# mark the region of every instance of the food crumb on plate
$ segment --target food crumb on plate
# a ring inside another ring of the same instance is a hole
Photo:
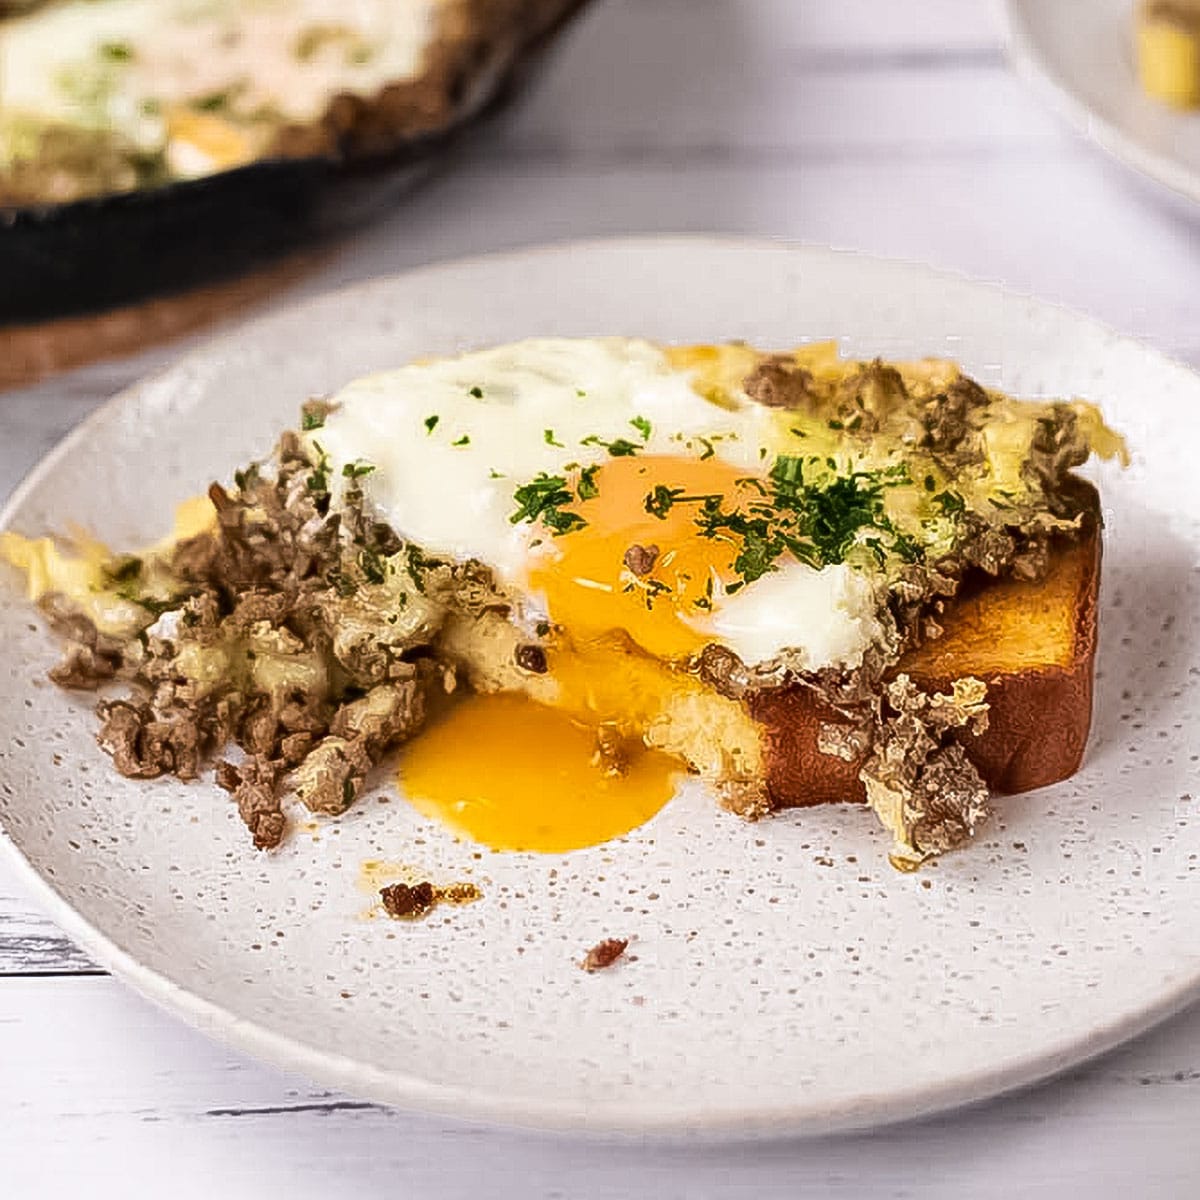
[[[629,943],[629,939],[605,938],[589,949],[580,964],[581,969],[589,973],[609,968],[623,956]]]

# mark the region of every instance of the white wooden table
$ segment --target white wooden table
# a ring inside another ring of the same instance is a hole
[[[632,231],[726,230],[778,235],[929,261],[1068,303],[1200,366],[1200,214],[1185,214],[1077,140],[1031,99],[1005,66],[997,16],[980,0],[607,0],[583,23],[519,117],[490,148],[477,150],[386,219],[341,244],[321,270],[278,300],[446,256],[549,239]],[[355,1196],[521,1197],[729,1196],[932,1197],[1196,1196],[1200,1190],[1200,1010],[1195,1009],[1117,1053],[1035,1091],[916,1125],[832,1141],[720,1147],[584,1142],[500,1131],[402,1115],[319,1089],[207,1042],[109,979],[43,919],[0,865],[0,1196],[184,1197]],[[0,397],[0,490],[8,491],[41,454],[102,399],[177,352],[171,348],[79,371]]]

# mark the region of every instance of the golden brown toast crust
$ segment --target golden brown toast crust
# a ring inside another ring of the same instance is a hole
[[[1047,574],[1035,583],[1010,579],[963,591],[941,619],[945,634],[906,655],[893,671],[907,674],[926,692],[947,692],[956,678],[971,674],[988,684],[989,721],[986,733],[960,735],[965,751],[991,789],[1011,794],[1049,785],[1072,775],[1080,764],[1090,729],[1101,551],[1098,497],[1088,486],[1086,520],[1079,538],[1055,545]],[[858,774],[860,764],[819,753],[818,738],[822,724],[839,722],[839,715],[808,687],[798,684],[758,694],[751,701],[752,716],[764,726],[767,786],[772,806],[787,807],[866,799]]]

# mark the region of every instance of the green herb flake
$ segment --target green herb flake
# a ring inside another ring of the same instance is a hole
[[[517,488],[514,492],[514,499],[519,507],[509,518],[511,524],[540,521],[557,536],[585,527],[588,523],[576,513],[563,511],[562,506],[572,503],[575,498],[563,476],[552,476],[542,472],[532,481]]]
[[[553,429],[547,427],[543,432],[544,440],[547,445],[560,448],[564,448],[564,444],[556,440]]]
[[[126,63],[134,61],[135,53],[133,48],[128,42],[105,42],[100,45],[98,49],[99,56],[107,61],[115,63]]]
[[[591,466],[582,470],[577,488],[577,493],[580,500],[585,501],[593,499],[599,495],[599,488],[596,482],[596,476],[599,470],[599,466]]]
[[[469,395],[476,399],[482,399],[484,394],[482,388],[478,386],[474,386],[469,389]]]
[[[470,437],[465,434],[452,442],[451,445],[456,447],[470,445]]]
[[[358,564],[367,580],[374,584],[382,584],[385,580],[385,569],[383,559],[375,552],[364,548],[358,556]]]
[[[190,107],[200,112],[219,112],[227,109],[230,105],[234,96],[234,89],[230,88],[213,92],[203,96],[195,98],[190,101]]]
[[[353,480],[361,478],[373,473],[376,469],[375,465],[357,459],[354,463],[345,463],[342,469],[342,477]]]
[[[424,419],[424,425],[428,434],[432,434],[439,422],[440,418],[438,414],[433,414]]]
[[[580,444],[587,446],[593,445],[604,448],[611,457],[627,457],[634,456],[645,447],[625,439],[619,438],[609,442],[593,434],[581,440]]]
[[[245,493],[259,481],[259,467],[258,463],[252,463],[247,468],[234,471],[234,482],[240,492]]]
[[[964,512],[966,508],[965,500],[960,494],[949,491],[944,491],[933,496],[933,503],[939,507],[943,515],[950,516]]]
[[[643,416],[634,416],[629,422],[640,434],[644,442],[648,442],[651,436],[652,430],[651,422]]]
[[[140,577],[143,566],[142,558],[128,555],[121,557],[105,567],[104,573],[113,584],[131,584]]]

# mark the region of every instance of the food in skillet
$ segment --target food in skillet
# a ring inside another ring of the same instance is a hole
[[[201,177],[272,157],[362,158],[387,154],[404,140],[438,132],[489,96],[489,79],[507,67],[517,52],[573,7],[569,0],[178,0],[81,0],[13,5],[0,7],[0,206],[57,203]]]

